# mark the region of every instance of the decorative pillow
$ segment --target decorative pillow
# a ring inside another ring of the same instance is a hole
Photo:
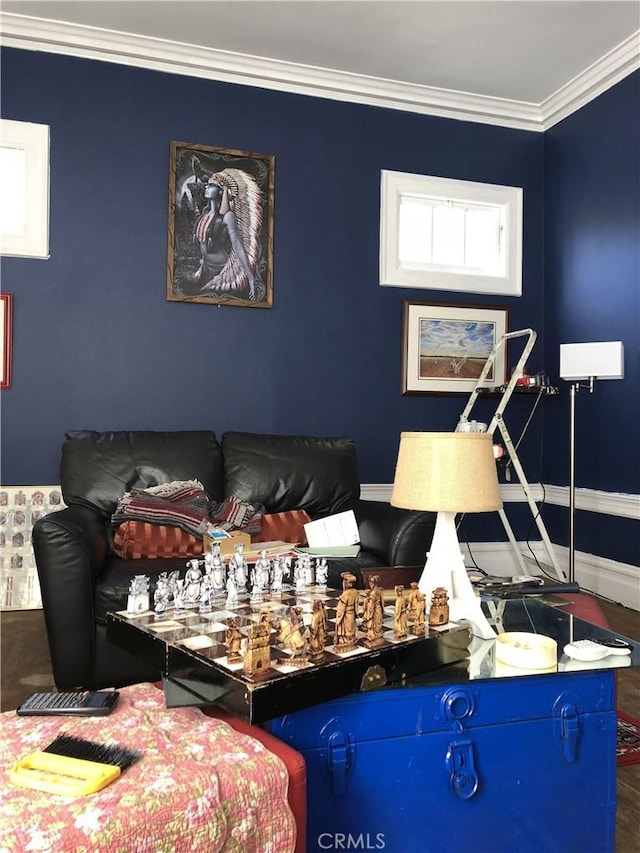
[[[113,548],[118,557],[125,559],[151,559],[176,557],[181,558],[198,557],[203,555],[203,540],[186,532],[178,527],[155,524],[141,521],[130,520],[122,523],[115,530],[113,540]]]
[[[251,537],[253,542],[281,541],[299,545],[306,545],[307,541],[304,525],[312,520],[305,510],[293,510],[279,513],[263,515],[260,533]]]

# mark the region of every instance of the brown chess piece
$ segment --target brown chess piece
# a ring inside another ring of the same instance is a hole
[[[407,602],[404,596],[404,585],[395,586],[396,599],[394,611],[394,634],[397,639],[401,639],[407,636]]]
[[[312,618],[309,630],[309,659],[315,663],[321,661],[324,656],[327,636],[327,617],[323,602],[320,598],[313,601],[312,610]]]
[[[429,626],[440,626],[448,623],[449,617],[448,595],[445,587],[439,587],[433,590],[430,610],[429,615]]]
[[[350,651],[356,648],[356,609],[360,591],[354,588],[357,579],[351,572],[345,572],[340,574],[343,579],[343,590],[337,601],[335,639],[335,651]]]
[[[229,618],[226,620],[227,628],[225,634],[225,644],[227,648],[227,658],[228,662],[237,661],[241,659],[240,651],[242,638],[242,634],[240,631],[234,618]]]
[[[250,626],[247,639],[247,646],[243,661],[243,671],[245,675],[254,676],[261,672],[269,670],[271,660],[269,638],[269,622],[261,615],[261,621]]]
[[[370,649],[376,648],[384,644],[384,606],[382,589],[379,584],[379,575],[374,575],[369,578],[368,582],[369,588],[365,596],[364,604],[362,610],[362,627],[366,635],[364,642],[365,646]]]
[[[417,582],[411,582],[411,590],[409,594],[409,616],[412,623],[412,633],[417,636],[421,636],[425,634],[425,617],[426,603],[424,594],[419,590]]]

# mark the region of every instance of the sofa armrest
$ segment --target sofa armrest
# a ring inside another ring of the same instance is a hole
[[[379,557],[381,566],[419,566],[424,565],[433,535],[436,517],[435,513],[401,509],[384,502],[360,500],[353,507],[359,530],[362,549]]]
[[[89,507],[74,505],[42,517],[33,526],[32,541],[42,596],[45,622],[55,684],[66,689],[86,686],[91,678],[95,648],[94,590],[107,554],[107,520]]]

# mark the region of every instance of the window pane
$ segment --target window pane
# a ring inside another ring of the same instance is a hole
[[[25,232],[26,214],[26,151],[22,149],[2,146],[0,150],[0,233],[7,235],[21,235]]]
[[[464,236],[465,220],[464,209],[453,206],[439,206],[434,208],[433,215],[433,264],[460,267],[464,266],[464,251],[465,241]]]
[[[486,270],[496,270],[499,266],[499,246],[498,242],[500,218],[498,210],[471,208],[467,210],[466,230],[465,266]]]
[[[431,231],[432,209],[431,205],[420,200],[402,197],[400,202],[399,217],[399,258],[401,262],[414,263],[431,263]]]

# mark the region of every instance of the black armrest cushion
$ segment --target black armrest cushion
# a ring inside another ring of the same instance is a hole
[[[404,566],[423,565],[432,539],[436,517],[435,513],[401,509],[384,502],[360,500],[353,506],[359,530],[361,546],[363,550],[380,558],[380,566]]]
[[[106,520],[96,511],[84,506],[73,506],[44,516],[33,525],[32,538],[43,602],[45,622],[56,683],[80,686],[89,682],[92,674],[95,637],[94,590],[107,553]]]

